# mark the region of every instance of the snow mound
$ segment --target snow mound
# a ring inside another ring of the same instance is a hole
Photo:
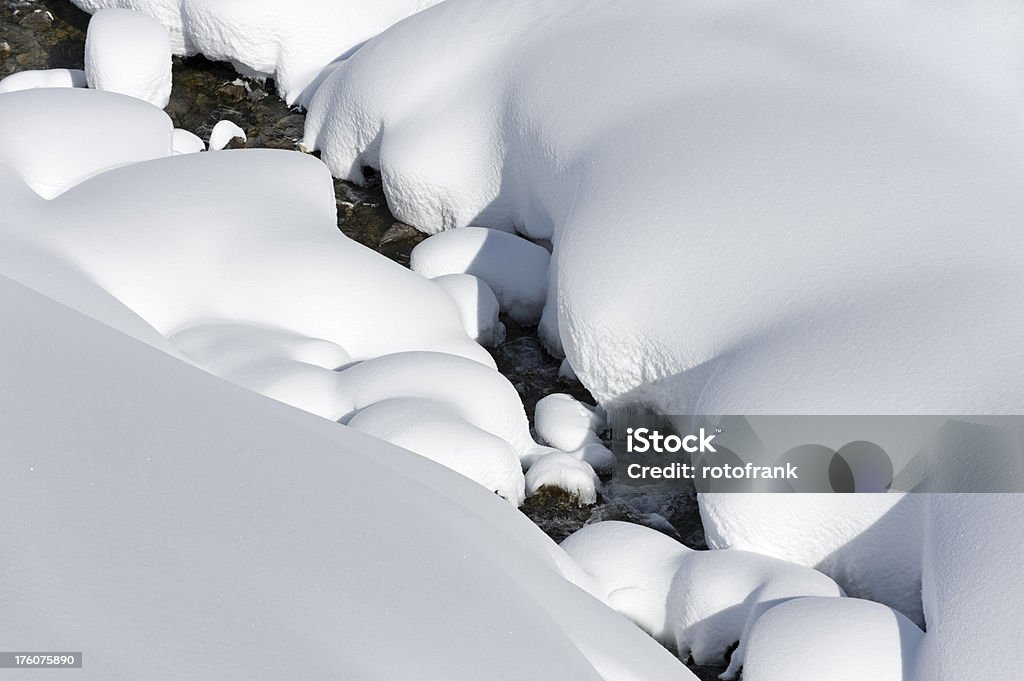
[[[535,494],[545,487],[558,488],[577,498],[579,505],[588,505],[597,502],[597,491],[600,486],[600,482],[593,468],[580,458],[564,452],[552,451],[536,459],[528,469],[525,479],[527,496]]]
[[[923,596],[927,631],[922,648],[916,681],[959,679],[978,681],[993,678],[1015,678],[1024,668],[1024,650],[1019,643],[1024,627],[1024,582],[1021,577],[1021,528],[1024,524],[1024,494],[934,494],[929,501],[924,557]]]
[[[189,131],[182,129],[177,129],[173,130],[172,145],[173,154],[177,155],[202,152],[206,150],[206,145],[200,137]]]
[[[212,151],[222,150],[234,139],[241,139],[244,143],[247,139],[245,131],[232,121],[224,120],[220,120],[212,129],[209,142],[209,149]]]
[[[700,511],[708,546],[714,549],[733,548],[760,553],[814,568],[830,576],[851,596],[878,601],[897,609],[917,623],[923,623],[920,594],[922,538],[927,494],[733,494],[700,494]]]
[[[229,380],[327,419],[349,421],[361,410],[399,397],[430,402],[420,412],[444,415],[445,428],[419,418],[390,436],[405,445],[420,434],[426,439],[414,449],[449,464],[515,503],[523,500],[525,484],[519,459],[545,451],[531,439],[527,417],[515,388],[495,368],[492,356],[466,335],[452,299],[437,285],[338,233],[333,184],[322,163],[296,151],[244,150],[170,156],[173,130],[165,113],[137,99],[95,90],[39,89],[0,95],[0,161],[0,197],[3,203],[0,262],[13,275],[175,355],[182,356]],[[46,188],[74,186],[50,201],[42,201],[13,170]],[[53,132],[32,146],[21,132],[49,126]],[[143,162],[148,149],[168,157]]]
[[[365,42],[391,25],[410,15],[434,4],[440,0],[378,0],[371,2],[356,0],[295,0],[289,3],[237,0],[73,0],[74,4],[89,12],[117,6],[144,12],[161,23],[170,31],[172,48],[176,54],[203,54],[211,59],[232,62],[244,75],[275,79],[280,93],[289,103],[302,102],[310,93],[322,71],[333,62],[349,55]]]
[[[518,506],[524,501],[524,477],[519,457],[509,444],[497,436],[467,421],[456,408],[433,399],[401,397],[382,400],[360,410],[347,423],[351,427],[424,456],[466,476]]]
[[[166,29],[157,21],[142,13],[123,9],[108,9],[96,13],[89,22],[85,50],[85,70],[89,87],[123,94],[141,99],[161,108],[166,107],[169,101],[172,85],[171,43]]]
[[[7,164],[19,173],[27,184],[43,198],[52,198],[92,176],[116,167],[171,155],[173,126],[166,114],[145,102],[112,93],[102,93],[81,89],[45,88],[0,94],[0,163]]]
[[[752,552],[727,549],[687,553],[673,579],[667,606],[677,654],[684,660],[691,655],[697,665],[721,664],[730,645],[740,642],[729,660],[728,668],[721,678],[733,679],[743,664],[751,627],[770,609],[793,598],[813,596],[824,597],[842,597],[844,593],[831,578],[810,568]]]
[[[597,433],[605,428],[604,418],[593,409],[570,395],[562,393],[555,393],[546,396],[539,400],[535,408],[535,428],[542,441],[551,446],[564,451],[572,451],[594,443],[601,444]]]
[[[677,570],[686,556],[691,552],[686,546],[657,531],[643,526],[617,521],[604,521],[585,526],[565,539],[560,547],[588,574],[595,579],[594,595],[602,599],[660,642],[669,645],[674,643],[667,606],[667,597]]]
[[[65,69],[59,68],[44,70],[28,70],[15,73],[0,80],[0,94],[4,93],[37,88],[68,88],[72,87],[83,88],[87,86],[86,72],[78,69]]]
[[[432,280],[450,296],[458,308],[464,329],[468,335],[482,345],[491,346],[499,344],[504,340],[505,334],[504,325],[499,322],[499,303],[490,287],[480,278],[469,274],[455,273],[436,277]]]
[[[743,674],[744,681],[865,681],[905,681],[910,678],[923,634],[916,625],[900,613],[878,603],[850,598],[801,598],[786,602],[771,609],[758,620],[751,631]]]
[[[417,245],[411,253],[410,268],[427,278],[456,273],[467,273],[478,277],[488,284],[498,299],[501,309],[519,323],[533,325],[539,322],[547,294],[549,254],[544,248],[515,235],[482,228],[471,227],[435,234]]]
[[[17,649],[88,649],[89,678],[129,681],[181,665],[181,651],[189,651],[189,667],[221,681],[347,678],[381,681],[429,677],[454,681],[545,679],[592,681],[693,681],[694,677],[654,641],[564,578],[581,578],[564,554],[518,511],[451,471],[393,446],[243,390],[0,276],[0,325],[4,330],[0,410],[4,415],[4,473],[0,482],[0,543],[19,548],[5,557],[0,638]],[[8,236],[10,211],[0,213],[0,236]],[[39,679],[59,679],[61,672],[39,670]],[[9,180],[0,169],[0,193]]]

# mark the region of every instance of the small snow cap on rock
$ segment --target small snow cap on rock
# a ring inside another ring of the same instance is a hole
[[[96,13],[90,21],[86,40],[85,69],[88,85],[95,89],[116,92],[141,99],[161,108],[166,107],[170,99],[172,80],[171,47],[169,34],[162,24],[141,13],[122,9],[106,9]]]
[[[536,494],[542,487],[552,487],[561,489],[576,497],[581,505],[594,504],[597,499],[597,492],[600,482],[593,468],[586,462],[568,453],[552,451],[539,459],[530,467],[526,475],[526,487],[527,495]]]
[[[211,133],[209,144],[209,149],[212,151],[223,150],[233,139],[240,138],[243,142],[247,140],[246,132],[236,124],[227,120],[222,120],[215,125]]]
[[[178,155],[201,152],[206,150],[206,146],[202,139],[190,131],[182,129],[175,129],[173,132],[172,146],[174,155]]]
[[[535,410],[535,426],[538,434],[547,444],[564,451],[574,451],[589,444],[600,443],[597,432],[604,428],[604,419],[592,408],[584,404],[572,396],[564,393],[555,393],[546,396],[537,403]]]

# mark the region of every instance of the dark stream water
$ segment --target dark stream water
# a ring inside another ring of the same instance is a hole
[[[232,147],[296,149],[303,132],[304,114],[300,109],[290,107],[277,97],[274,83],[241,78],[228,64],[211,62],[201,57],[175,58],[171,101],[166,110],[176,127],[187,129],[206,140],[215,123],[227,118],[246,130],[247,142],[233,141]],[[543,492],[528,499],[521,510],[557,542],[589,522],[604,520],[622,520],[647,525],[677,538],[693,548],[706,548],[694,492],[683,490],[672,496],[607,482],[596,505],[580,507],[575,500],[557,491]],[[1,0],[0,5],[0,78],[26,69],[83,68],[85,32],[89,17],[65,0]],[[372,178],[368,186],[362,187],[335,179],[339,230],[349,237],[407,267],[411,249],[425,237],[410,226],[398,222],[390,213],[382,190]],[[490,349],[500,370],[518,390],[531,421],[537,400],[554,392],[566,392],[591,405],[594,401],[582,384],[558,377],[560,361],[545,352],[534,328],[521,326],[503,316],[508,335],[501,345]],[[715,679],[722,667],[690,667],[702,679]]]

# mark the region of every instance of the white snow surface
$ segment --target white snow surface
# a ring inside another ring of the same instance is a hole
[[[1024,494],[936,494],[930,499],[925,542],[923,585],[924,612],[928,627],[914,681],[956,680],[975,681],[996,678],[1015,678],[1024,668],[1024,650],[1020,643],[1024,625],[1024,579],[1024,543],[1021,532],[1024,521]]]
[[[90,20],[86,38],[85,55],[85,71],[89,87],[123,94],[139,98],[161,108],[167,107],[172,89],[171,38],[162,24],[143,13],[122,9],[108,9],[97,12]]]
[[[465,273],[453,273],[436,277],[432,280],[445,291],[456,304],[466,333],[475,340],[485,346],[492,346],[501,343],[505,336],[505,327],[498,319],[500,309],[498,301],[490,287],[481,278]]]
[[[422,414],[444,412],[446,428],[417,419],[385,436],[408,447],[417,434],[425,437],[415,450],[445,462],[517,504],[523,498],[525,483],[518,458],[536,457],[550,450],[534,443],[517,390],[496,370],[491,356],[467,336],[453,301],[439,286],[338,233],[332,181],[322,163],[297,152],[246,150],[172,156],[172,126],[165,113],[137,99],[95,90],[39,89],[0,95],[0,161],[4,211],[0,264],[7,263],[9,274],[165,350],[184,357],[225,378],[325,418],[345,421],[378,402],[404,397],[433,403]],[[43,190],[68,190],[49,201],[41,200],[16,173]],[[25,136],[25,130],[53,131],[39,141]]]
[[[646,635],[565,579],[585,582],[586,576],[526,518],[483,488],[408,452],[233,386],[0,275],[0,323],[6,331],[0,395],[4,473],[0,485],[0,543],[8,548],[0,595],[5,604],[0,633],[6,645],[25,650],[86,650],[88,677],[122,681],[151,677],[154,669],[174,669],[180,679],[265,680],[350,677],[365,679],[434,678],[461,681],[563,678],[587,681],[683,681],[696,678]],[[39,681],[65,678],[63,670],[35,670]]]
[[[912,678],[917,655],[924,635],[916,625],[900,613],[878,603],[852,598],[800,598],[786,602],[767,611],[756,623],[751,631],[742,679],[746,681],[905,681]],[[930,677],[935,681],[962,679],[977,681],[985,677],[969,674],[950,677]]]
[[[0,94],[34,88],[75,87],[83,88],[87,86],[86,74],[83,70],[77,69],[56,68],[44,70],[28,70],[14,73],[0,80]]]
[[[1005,369],[1024,362],[1018,220],[1022,210],[1024,103],[1023,17],[1009,0],[939,4],[910,0],[887,3],[764,3],[748,0],[620,2],[451,0],[419,13],[380,35],[328,75],[311,102],[304,146],[319,149],[336,176],[360,181],[364,164],[378,167],[395,216],[428,232],[472,224],[552,239],[557,277],[557,327],[574,370],[601,403],[640,399],[667,413],[1021,413],[1024,385]]]
[[[52,198],[92,176],[116,167],[171,155],[173,127],[169,118],[158,109],[139,100],[111,93],[100,94],[82,89],[43,88],[0,94],[0,162],[17,172],[32,189],[44,198]]]
[[[570,395],[562,393],[552,393],[540,399],[535,406],[535,429],[542,441],[551,446],[564,451],[572,451],[590,444],[600,444],[601,440],[596,434],[605,428],[604,418],[592,407],[586,405]]]
[[[206,150],[206,144],[199,136],[187,130],[175,128],[173,132],[172,141],[172,150],[175,155],[201,152]]]
[[[421,275],[431,278],[454,273],[467,273],[478,277],[487,283],[498,299],[501,309],[520,324],[535,324],[539,322],[547,295],[549,254],[543,247],[512,234],[476,227],[468,227],[435,234],[413,248],[409,266]]]
[[[396,22],[440,0],[293,0],[285,4],[274,0],[72,0],[78,7],[91,12],[113,7],[133,9],[147,14],[163,24],[170,31],[172,48],[176,54],[201,53],[211,59],[232,62],[243,75],[275,78],[280,93],[289,103],[304,102],[321,73],[333,62],[346,57],[366,41]]]
[[[757,553],[735,550],[694,551],[658,531],[643,526],[615,521],[604,521],[585,526],[561,542],[562,547],[596,582],[591,591],[667,646],[674,648],[682,660],[691,656],[697,665],[721,664],[730,646],[739,643],[722,678],[734,678],[744,660],[749,632],[759,618],[776,605],[798,597],[843,597],[843,591],[829,577],[812,569]]]
[[[919,624],[923,623],[921,599],[921,574],[925,509],[928,502],[925,494],[749,494],[721,493],[700,495],[700,510],[708,546],[714,549],[733,548],[761,553],[815,568],[833,578],[849,595],[877,601],[895,608]]]

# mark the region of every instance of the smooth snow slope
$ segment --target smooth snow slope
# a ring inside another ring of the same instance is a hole
[[[566,557],[524,517],[492,494],[437,465],[381,442],[233,386],[0,276],[0,321],[6,333],[0,390],[2,473],[0,480],[0,534],[4,567],[0,637],[11,649],[83,651],[82,679],[113,681],[149,678],[252,680],[351,678],[464,680],[579,679],[666,680],[695,678],[666,651],[621,617],[566,581],[561,573],[584,578]],[[33,679],[64,679],[67,671],[35,670]]]

